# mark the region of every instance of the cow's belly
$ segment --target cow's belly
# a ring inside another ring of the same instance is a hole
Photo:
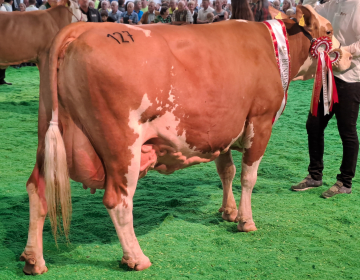
[[[221,153],[225,152],[240,138],[243,133],[243,127],[239,127],[237,135],[234,139],[225,133],[218,137],[222,138],[219,146],[212,147],[212,149],[205,151],[198,147],[204,147],[203,142],[209,142],[207,131],[193,131],[184,129],[179,132],[181,118],[176,117],[172,111],[168,111],[162,116],[156,119],[141,125],[141,129],[143,133],[143,143],[141,151],[141,158],[140,177],[144,176],[148,170],[155,170],[164,174],[170,174],[177,170],[200,163],[209,162],[217,158]],[[192,143],[189,139],[193,138],[194,132],[196,135],[197,143]],[[200,120],[193,120],[195,122]]]

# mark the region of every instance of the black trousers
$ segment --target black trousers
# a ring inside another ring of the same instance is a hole
[[[5,70],[7,69],[0,69],[0,82],[4,81],[5,77]]]
[[[335,81],[339,98],[339,103],[334,104],[332,112],[324,117],[323,94],[321,90],[320,100],[317,117],[312,116],[310,112],[308,118],[306,125],[308,136],[308,142],[310,159],[310,163],[308,169],[309,173],[314,180],[321,180],[323,175],[322,172],[324,168],[323,160],[324,148],[324,131],[329,121],[335,113],[338,129],[342,141],[343,149],[343,155],[340,170],[340,174],[337,175],[337,180],[341,181],[344,185],[346,187],[350,188],[352,184],[352,179],[355,175],[355,171],[357,162],[359,147],[359,143],[356,126],[359,111],[360,97],[360,82],[354,83],[349,83],[345,82],[340,79],[335,77]]]

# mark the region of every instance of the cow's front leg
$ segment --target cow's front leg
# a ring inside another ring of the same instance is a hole
[[[223,192],[223,199],[221,209],[220,207],[219,212],[222,212],[222,219],[233,222],[235,221],[238,214],[237,206],[233,195],[232,186],[232,182],[236,172],[236,169],[232,159],[231,150],[225,153],[220,155],[215,161],[217,169],[217,171],[222,182]]]
[[[253,125],[253,136],[250,140],[250,142],[243,155],[242,160],[241,185],[242,190],[240,202],[237,219],[239,221],[238,230],[243,232],[256,231],[257,229],[253,220],[251,204],[251,197],[253,189],[257,179],[257,171],[271,134],[272,126],[271,117],[266,119],[264,115],[262,118],[255,119],[249,121],[249,125]]]
[[[149,258],[144,255],[136,238],[133,226],[133,198],[135,191],[138,178],[139,177],[140,163],[136,163],[134,168],[130,167],[129,172],[126,176],[116,176],[106,175],[106,186],[103,201],[106,208],[113,222],[120,242],[123,250],[123,254],[122,263],[128,264],[128,267],[137,270],[143,270],[152,265]]]
[[[20,261],[25,261],[25,265],[23,270],[25,274],[30,274],[35,275],[47,272],[47,268],[43,256],[43,227],[47,212],[47,206],[45,196],[45,182],[42,174],[38,167],[38,163],[36,163],[35,167],[28,181],[26,186],[29,198],[29,204],[30,218],[29,225],[28,240],[24,251],[20,257]]]

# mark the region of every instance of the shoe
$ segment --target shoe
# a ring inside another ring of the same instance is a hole
[[[332,187],[327,190],[328,191],[323,192],[321,196],[324,198],[329,198],[338,194],[350,194],[351,192],[351,188],[349,188],[345,187],[341,181],[337,181]]]
[[[312,179],[311,174],[307,175],[305,179],[304,179],[299,183],[296,185],[291,187],[292,190],[295,191],[304,191],[309,189],[318,187],[322,185],[322,180],[317,181],[317,180]]]
[[[9,83],[4,80],[2,80],[1,82],[0,80],[0,85],[4,85],[4,84],[8,85],[12,85],[12,83]]]

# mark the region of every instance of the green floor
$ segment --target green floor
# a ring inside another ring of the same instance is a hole
[[[324,187],[300,193],[290,192],[289,187],[306,175],[308,161],[306,132],[305,127],[312,86],[311,82],[295,82],[290,87],[288,105],[283,115],[274,127],[271,139],[259,169],[258,180],[253,192],[252,203],[254,219],[259,231],[250,233],[238,233],[234,223],[223,222],[218,211],[222,198],[221,183],[217,175],[214,163],[202,164],[165,176],[152,172],[139,182],[134,201],[134,226],[140,245],[153,264],[149,269],[141,272],[134,272],[119,264],[122,253],[113,225],[102,203],[103,190],[93,195],[82,189],[81,184],[72,182],[73,215],[69,247],[62,240],[57,250],[50,229],[49,221],[46,221],[44,232],[44,255],[49,271],[36,279],[291,279],[360,279],[360,218],[359,176],[355,177],[353,194],[340,196],[327,200],[320,198],[320,194],[335,182],[342,156],[341,142],[333,119],[326,132],[326,145]],[[38,71],[35,67],[7,70],[7,81],[13,82],[13,86],[0,86],[0,280],[25,278],[22,272],[23,263],[18,260],[26,244],[28,224],[28,197],[24,186],[34,166],[37,138]],[[241,154],[233,152],[238,172],[234,184],[235,197],[238,201],[241,192],[239,176],[241,165]]]

